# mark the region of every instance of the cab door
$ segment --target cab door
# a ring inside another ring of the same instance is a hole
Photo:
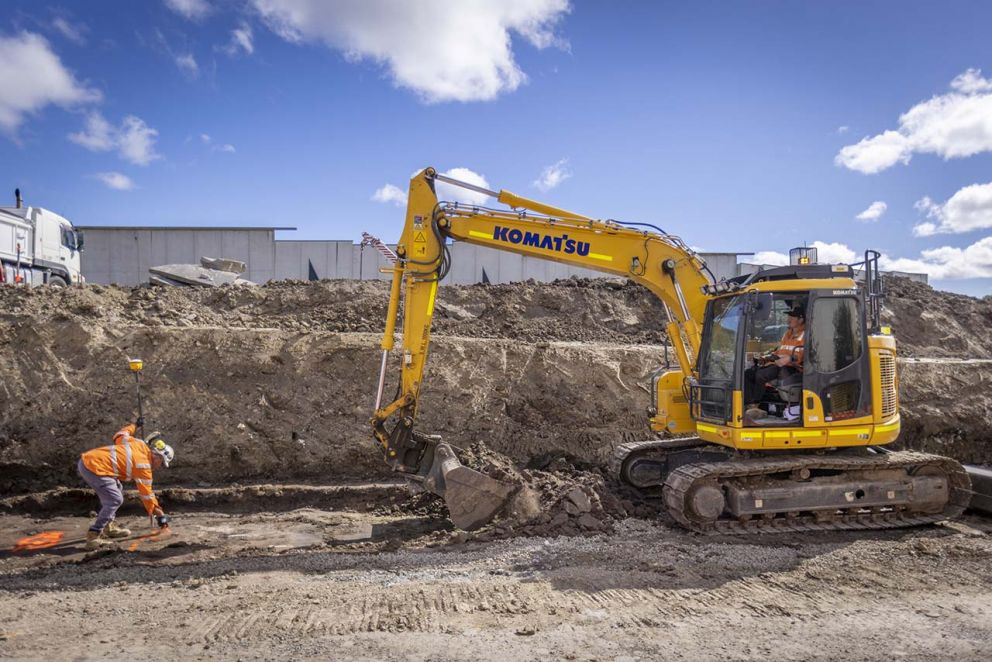
[[[810,292],[806,324],[804,388],[804,406],[807,416],[807,426],[817,427],[839,421],[848,421],[871,415],[871,390],[870,369],[864,301],[856,290],[815,290]],[[814,421],[822,412],[822,422]]]
[[[734,414],[734,391],[740,389],[742,328],[748,305],[751,300],[750,295],[737,295],[710,300],[707,305],[700,351],[697,362],[698,382],[690,387],[690,405],[693,418],[726,425],[732,422]]]

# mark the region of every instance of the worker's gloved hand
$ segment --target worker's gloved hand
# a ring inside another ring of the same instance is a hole
[[[136,427],[141,428],[143,428],[144,423],[144,419],[143,416],[139,416],[136,420],[135,423]]]

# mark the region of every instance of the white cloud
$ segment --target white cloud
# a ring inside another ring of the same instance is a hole
[[[840,243],[829,243],[821,241],[813,241],[812,246],[817,249],[817,258],[819,263],[824,264],[849,264],[860,260],[857,253],[844,244]]]
[[[175,56],[174,60],[179,69],[192,78],[197,78],[199,74],[199,66],[191,52],[190,54],[183,54]]]
[[[228,55],[235,56],[242,52],[247,55],[251,55],[254,51],[253,36],[252,28],[246,23],[242,23],[239,27],[231,31],[231,39],[228,45],[223,49]]]
[[[502,93],[516,90],[527,78],[516,62],[512,48],[513,35],[519,36],[537,48],[568,47],[555,31],[559,22],[570,9],[569,0],[520,0],[489,2],[482,0],[397,2],[387,0],[251,0],[269,28],[285,40],[295,43],[320,42],[343,53],[349,61],[370,60],[385,67],[395,85],[412,90],[427,102],[492,100]]]
[[[562,159],[557,162],[544,168],[541,174],[532,184],[541,191],[548,191],[556,187],[561,183],[572,176],[572,171],[568,168],[568,159]]]
[[[146,125],[144,121],[135,116],[126,116],[123,121],[118,138],[118,149],[121,157],[130,162],[139,165],[145,165],[161,157],[154,151],[154,144],[158,131]]]
[[[103,172],[94,174],[94,177],[102,182],[109,188],[116,190],[131,190],[134,186],[133,181],[127,176],[118,172]]]
[[[992,151],[992,79],[983,78],[979,69],[969,69],[950,82],[951,92],[933,97],[916,105],[899,117],[899,130],[887,130],[873,137],[867,137],[856,144],[843,147],[835,158],[835,164],[868,174],[877,173],[898,163],[907,164],[914,153],[933,153],[946,159],[968,157],[979,153]]]
[[[885,271],[898,271],[927,274],[931,279],[942,280],[981,278],[992,278],[992,235],[979,240],[964,248],[959,248],[946,246],[921,251],[920,256],[916,258],[898,258],[883,254],[879,259],[879,267]],[[851,263],[861,260],[861,256],[845,244],[816,241],[811,244],[818,249],[818,262],[822,264]],[[787,255],[773,251],[764,251],[755,254],[749,262],[773,266],[786,265],[789,261]]]
[[[484,204],[490,199],[488,195],[439,181],[435,181],[435,188],[438,201],[455,202],[473,206],[480,206]],[[401,207],[407,204],[407,192],[388,182],[374,192],[371,199],[376,202],[391,203]],[[440,174],[489,190],[490,186],[484,176],[467,168],[452,168]],[[411,173],[411,177],[416,176],[420,171]]]
[[[85,129],[77,133],[69,134],[69,140],[91,151],[109,151],[115,148],[121,158],[138,165],[145,165],[161,157],[155,152],[154,143],[158,134],[157,130],[147,126],[144,121],[135,116],[126,116],[119,127],[115,127],[106,121],[100,113],[94,111],[87,116]]]
[[[397,186],[387,183],[375,191],[371,199],[374,201],[384,203],[391,203],[400,207],[405,206],[407,199],[407,194]]]
[[[933,221],[922,222],[913,227],[913,234],[917,236],[930,236],[936,234],[957,234],[992,227],[992,182],[985,184],[974,184],[960,189],[943,204],[936,203],[926,196],[916,203],[915,207]]]
[[[68,135],[69,140],[92,151],[109,151],[116,145],[115,130],[98,111],[94,111],[87,114],[85,127],[82,131]]]
[[[73,24],[64,17],[59,16],[52,20],[52,27],[70,41],[78,45],[85,45],[86,41],[85,34],[88,30],[86,25],[81,23],[77,24]]]
[[[849,130],[849,126],[845,125],[844,125],[837,127],[836,132],[839,136],[840,135],[846,134]]]
[[[436,185],[436,189],[438,200],[443,201],[457,202],[474,206],[484,205],[490,199],[488,195],[438,181]],[[447,176],[489,190],[490,186],[484,176],[467,168],[454,168],[442,173]]]
[[[920,257],[916,259],[906,258],[890,258],[884,255],[880,260],[880,267],[885,270],[927,273],[931,278],[939,280],[950,279],[992,278],[992,237],[985,237],[964,248],[958,248],[945,246],[921,251]]]
[[[869,205],[869,207],[857,215],[855,219],[867,222],[878,221],[887,209],[887,204],[882,201],[875,201]]]
[[[784,266],[789,264],[789,258],[786,254],[774,251],[758,251],[749,261],[755,264],[773,266]]]
[[[211,8],[206,0],[164,0],[167,7],[187,19],[192,20],[199,20],[203,18],[210,12]]]
[[[890,130],[871,138],[865,138],[856,144],[843,147],[835,158],[835,164],[867,174],[874,174],[901,162],[905,164],[909,162],[912,152],[909,139],[901,133]]]
[[[983,78],[980,69],[970,68],[955,78],[950,84],[951,88],[966,94],[970,94],[986,92],[992,92],[992,80]]]
[[[83,85],[68,71],[43,37],[29,32],[23,32],[15,36],[0,36],[0,87],[4,92],[0,97],[0,128],[12,135],[23,122],[26,115],[37,112],[49,105],[68,107],[99,101],[101,97],[100,93]]]
[[[211,145],[211,151],[229,153],[236,153],[236,148],[231,144],[213,144],[213,139],[209,134],[201,133],[199,137],[201,141],[204,145]]]

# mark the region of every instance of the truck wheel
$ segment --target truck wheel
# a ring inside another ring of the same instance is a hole
[[[47,285],[54,288],[64,288],[68,285],[64,278],[60,276],[53,275],[48,278]]]

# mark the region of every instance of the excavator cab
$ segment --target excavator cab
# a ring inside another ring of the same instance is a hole
[[[883,444],[893,441],[899,433],[894,370],[895,344],[890,334],[878,324],[870,298],[874,283],[858,284],[849,265],[797,265],[764,270],[737,282],[735,292],[711,299],[707,304],[695,379],[690,381],[688,405],[701,438],[738,449]]]

